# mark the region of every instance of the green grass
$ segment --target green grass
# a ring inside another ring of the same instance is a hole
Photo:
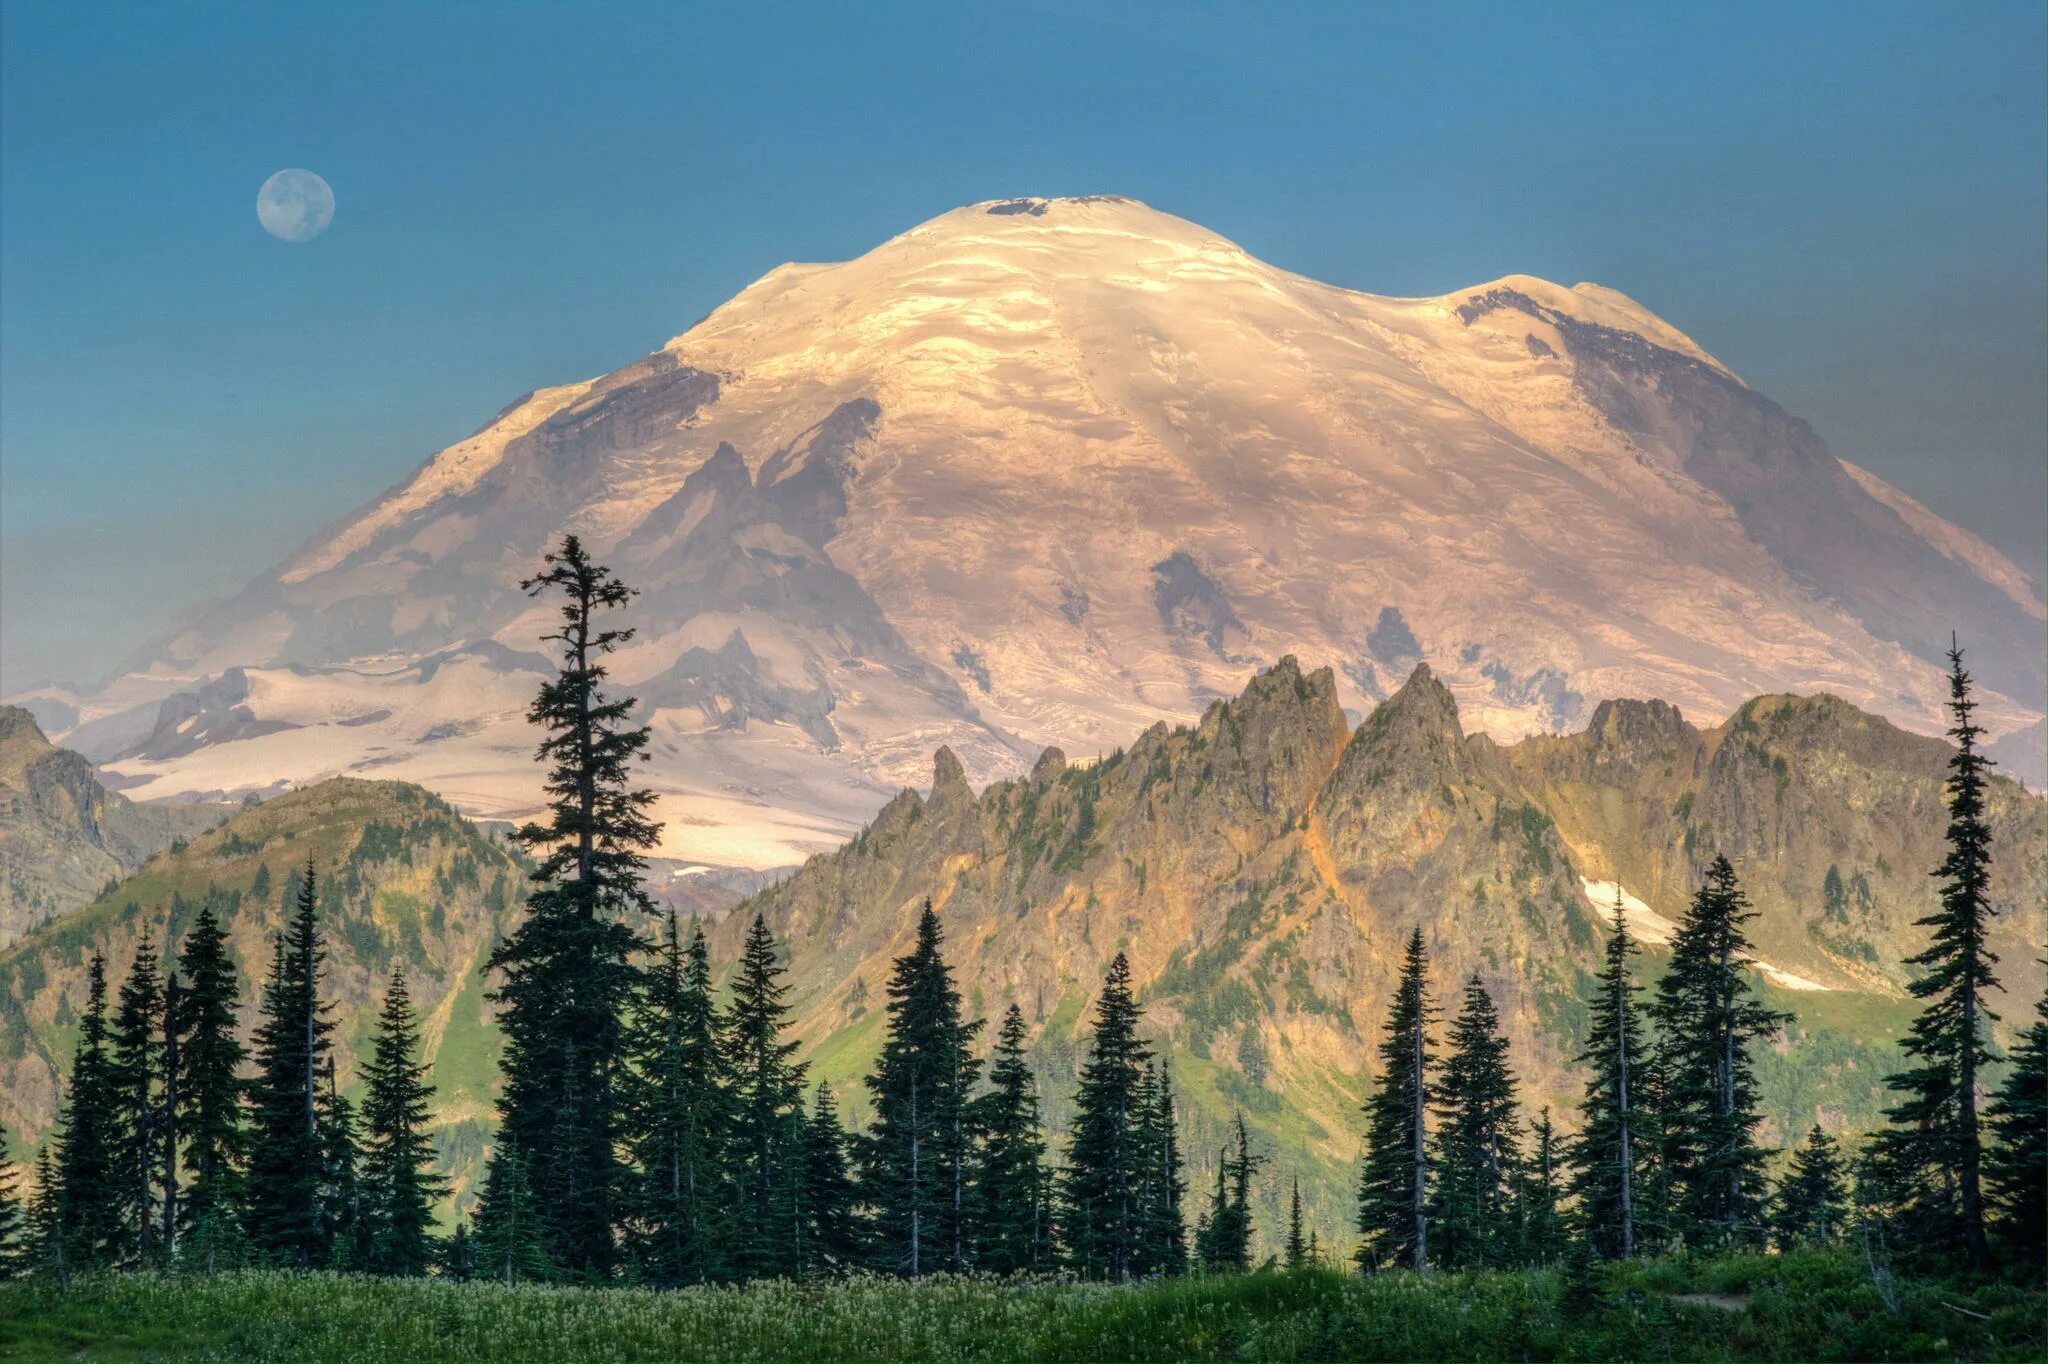
[[[1350,1276],[1327,1272],[1194,1279],[1124,1287],[955,1280],[779,1283],[667,1293],[239,1272],[203,1280],[137,1276],[78,1279],[67,1292],[44,1280],[0,1284],[0,1358],[107,1360],[1306,1360],[1627,1359],[1650,1360],[1810,1360],[2039,1359],[2047,1348],[2042,1292],[2003,1285],[1898,1284],[1896,1312],[1887,1307],[1856,1254],[1819,1253],[1610,1267],[1598,1308],[1576,1320],[1561,1312],[1555,1273]],[[1683,1301],[1679,1294],[1713,1294],[1718,1303]]]

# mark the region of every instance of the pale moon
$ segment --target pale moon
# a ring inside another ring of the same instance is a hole
[[[257,215],[263,228],[274,236],[289,242],[302,243],[314,239],[328,227],[333,217],[335,202],[332,190],[321,176],[308,170],[293,168],[278,171],[265,181],[258,194],[256,204]]]

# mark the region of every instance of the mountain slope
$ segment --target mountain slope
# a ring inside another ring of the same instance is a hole
[[[27,709],[0,705],[0,947],[5,947],[41,922],[90,901],[113,879],[130,871],[177,838],[210,828],[226,816],[223,809],[188,805],[138,805],[103,787],[86,758],[50,744]]]
[[[1257,664],[1291,653],[1336,661],[1338,704],[1363,712],[1426,659],[1474,728],[1505,740],[1582,726],[1597,696],[1654,695],[1715,718],[1762,690],[1826,690],[1923,732],[1939,729],[1939,653],[1955,628],[1970,646],[1996,734],[2039,723],[2048,633],[2039,585],[1981,543],[1826,450],[1817,435],[1643,306],[1611,290],[1515,276],[1432,299],[1381,299],[1272,268],[1207,230],[1127,199],[993,201],[948,212],[845,264],[780,266],[655,353],[601,378],[533,392],[228,602],[139,653],[129,673],[78,703],[80,742],[148,796],[252,789],[339,772],[405,776],[478,813],[518,815],[539,797],[519,716],[537,680],[543,614],[515,588],[556,534],[574,529],[645,594],[630,613],[641,634],[613,671],[653,709],[670,856],[726,865],[785,865],[852,832],[945,743],[977,781],[1018,775],[1043,745],[1104,749],[1155,720],[1189,720]]]

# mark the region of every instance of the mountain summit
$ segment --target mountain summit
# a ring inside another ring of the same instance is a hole
[[[1614,290],[1514,276],[1426,300],[1373,297],[1296,276],[1193,224],[1124,198],[1008,199],[955,209],[840,265],[781,265],[655,353],[601,378],[534,391],[226,603],[139,653],[128,675],[81,699],[73,743],[147,798],[354,772],[419,780],[477,813],[519,814],[540,797],[521,714],[538,678],[545,614],[516,590],[553,536],[574,529],[643,594],[613,676],[652,713],[671,855],[759,867],[794,861],[857,828],[944,743],[975,781],[1024,773],[1045,744],[1084,754],[1158,721],[1185,721],[1282,654],[1334,662],[1337,704],[1362,714],[1424,662],[1469,729],[1506,739],[1582,726],[1601,697],[1652,695],[1718,717],[1761,690],[1826,690],[1921,731],[1939,728],[1939,655],[1953,627],[1971,647],[1995,733],[2039,732],[2046,612],[2036,583],[1990,548],[1827,450],[1818,437],[1671,325]]]

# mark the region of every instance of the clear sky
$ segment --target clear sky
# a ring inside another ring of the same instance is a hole
[[[780,261],[843,259],[958,203],[1015,195],[1125,193],[1206,225],[1284,268],[1380,294],[1434,294],[1511,272],[1604,283],[1638,297],[1863,463],[2041,572],[2048,549],[2048,296],[2043,5],[2018,4],[1424,5],[1004,4],[134,6],[13,0],[0,15],[0,690],[50,675],[88,680],[199,600],[229,592],[529,388],[604,372],[652,349]],[[339,203],[332,228],[303,246],[263,235],[255,191],[274,170],[297,165],[327,177]]]

